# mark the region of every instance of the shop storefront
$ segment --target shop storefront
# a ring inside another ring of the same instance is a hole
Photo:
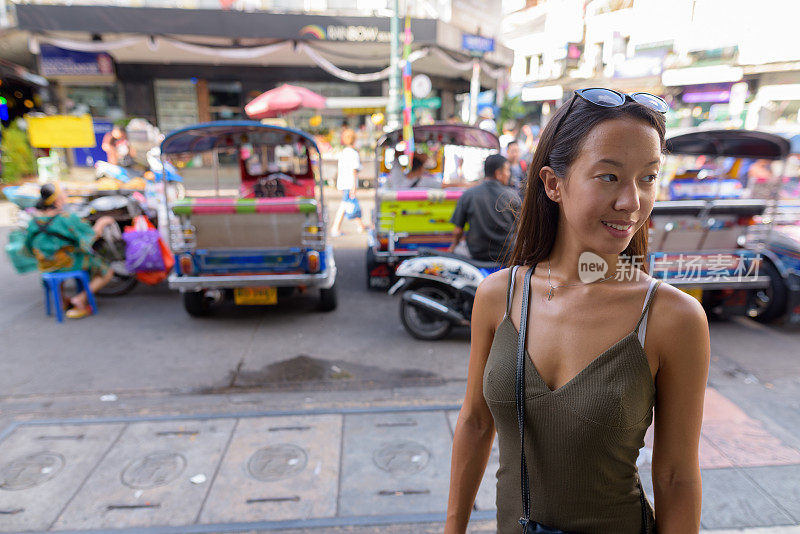
[[[144,117],[167,131],[194,121],[242,117],[243,106],[256,95],[284,83],[296,83],[329,97],[388,97],[390,19],[385,17],[356,17],[205,10],[19,4],[18,11],[19,27],[30,32],[35,42],[112,58],[124,113],[128,116]],[[468,91],[473,61],[461,49],[461,31],[435,19],[412,19],[411,24],[413,35],[412,72],[429,74],[433,87],[428,100],[419,106],[419,113],[429,119],[443,119],[440,102],[457,93]],[[495,87],[505,64],[510,64],[511,51],[501,46],[481,60],[481,85]],[[323,121],[347,120],[354,117],[336,109],[321,114]],[[358,123],[363,124],[367,114],[359,115]],[[315,117],[299,114],[299,121]],[[106,94],[110,108],[116,103]]]

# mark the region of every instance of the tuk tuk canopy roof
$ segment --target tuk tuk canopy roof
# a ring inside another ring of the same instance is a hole
[[[237,146],[248,143],[253,144],[280,145],[291,144],[299,141],[318,150],[316,143],[309,134],[295,129],[263,124],[257,121],[215,121],[195,125],[172,132],[165,137],[161,144],[161,154],[171,154],[201,152],[223,147]]]
[[[499,138],[491,132],[474,126],[445,123],[435,123],[428,125],[413,126],[414,143],[435,141],[445,144],[500,150]],[[398,129],[381,137],[378,142],[379,147],[395,145],[404,139],[402,129]]]
[[[668,153],[675,155],[705,155],[719,157],[729,157],[778,160],[786,158],[790,152],[790,142],[781,136],[764,132],[745,130],[710,130],[693,132],[669,138],[666,143]]]

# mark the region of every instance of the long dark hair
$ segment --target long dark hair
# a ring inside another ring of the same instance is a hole
[[[559,205],[548,197],[539,174],[543,167],[550,166],[558,177],[566,178],[569,167],[576,159],[589,132],[600,123],[607,120],[630,117],[644,122],[656,130],[660,138],[662,152],[665,147],[665,119],[663,115],[641,104],[629,101],[618,107],[608,108],[595,105],[573,95],[576,100],[558,132],[558,137],[554,139],[556,126],[567,111],[569,101],[561,106],[545,126],[529,167],[526,187],[521,211],[517,217],[515,240],[507,265],[533,265],[548,257],[554,245],[557,232],[559,216]],[[634,235],[622,255],[632,258],[646,258],[649,224],[649,219]],[[647,272],[646,261],[640,266]]]

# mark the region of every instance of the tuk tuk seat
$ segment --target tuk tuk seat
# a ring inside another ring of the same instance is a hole
[[[187,198],[175,203],[173,207],[174,214],[189,216],[194,232],[194,243],[197,249],[220,250],[279,248],[302,247],[307,241],[309,230],[319,233],[319,220],[316,200],[305,198],[266,198],[244,199],[222,198]]]
[[[739,245],[739,237],[748,233],[748,228],[753,222],[752,218],[763,214],[767,206],[767,201],[759,199],[727,199],[729,200],[661,201],[656,202],[651,215],[652,225],[649,236],[649,248],[654,251],[671,252],[685,252],[707,250],[737,249]]]

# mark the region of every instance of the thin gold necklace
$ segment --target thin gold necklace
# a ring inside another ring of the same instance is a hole
[[[552,299],[553,295],[553,291],[558,288],[574,286],[585,285],[602,282],[607,280],[616,276],[616,272],[610,276],[597,280],[591,282],[583,283],[569,284],[565,284],[554,286],[552,285],[550,275],[550,262],[548,259],[548,283],[550,287],[547,292],[546,295],[548,302]]]

